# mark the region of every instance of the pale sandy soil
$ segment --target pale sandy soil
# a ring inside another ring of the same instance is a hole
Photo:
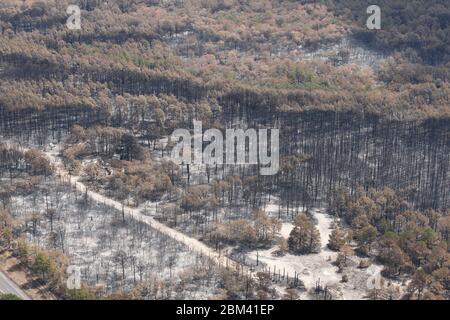
[[[259,261],[272,270],[280,270],[281,274],[285,273],[292,277],[296,274],[299,274],[299,278],[305,285],[307,291],[300,294],[300,299],[309,299],[308,291],[314,288],[318,282],[322,287],[327,286],[334,289],[334,299],[340,299],[353,300],[364,299],[367,293],[367,281],[379,276],[382,266],[378,265],[373,265],[367,270],[363,270],[356,267],[359,263],[360,258],[354,257],[350,258],[352,266],[347,268],[343,274],[337,272],[338,268],[332,264],[337,259],[337,253],[328,249],[327,244],[332,231],[331,227],[334,220],[333,217],[325,213],[325,209],[321,208],[312,210],[312,214],[317,221],[317,227],[320,233],[321,245],[321,253],[304,255],[297,255],[287,254],[281,257],[272,254],[279,249],[275,246],[266,250],[258,251]],[[294,225],[285,221],[282,225],[279,235],[287,239]],[[278,209],[277,205],[272,204],[266,207],[270,213]],[[256,260],[256,250],[248,254],[249,259]],[[349,277],[349,281],[345,283],[340,282],[344,273]],[[285,286],[278,286],[281,294],[284,293]]]

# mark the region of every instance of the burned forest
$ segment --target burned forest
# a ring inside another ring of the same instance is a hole
[[[22,299],[119,300],[450,300],[450,2],[443,0],[392,1],[380,0],[376,6],[381,11],[380,26],[375,25],[377,9],[368,1],[208,0],[111,0],[107,1],[63,0],[4,0],[0,5],[0,271],[19,288],[7,293],[0,277],[0,300],[10,294]]]

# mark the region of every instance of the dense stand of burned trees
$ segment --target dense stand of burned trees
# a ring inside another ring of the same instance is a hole
[[[121,214],[105,205],[94,201],[77,191],[63,179],[59,181],[56,177],[48,180],[39,179],[40,171],[22,171],[20,176],[16,176],[10,180],[7,190],[1,184],[0,233],[0,248],[12,251],[19,259],[22,266],[42,282],[47,284],[51,291],[59,297],[69,299],[93,299],[97,298],[120,299],[165,299],[207,296],[224,299],[231,298],[252,298],[257,296],[276,297],[275,293],[270,289],[270,283],[257,283],[238,270],[220,267],[201,254],[193,254],[183,245],[156,231],[144,223],[129,219],[124,220]],[[27,163],[39,163],[40,155],[30,150],[24,155],[19,149],[1,145],[0,162],[2,168],[9,167],[19,170]],[[82,289],[70,290],[66,287],[66,269],[69,264],[81,265]],[[263,227],[258,227],[259,236],[265,238],[270,231]],[[180,269],[180,263],[186,265]]]
[[[136,135],[150,147],[175,128],[189,126],[193,119],[204,120],[204,126],[224,127],[237,118],[244,118],[249,126],[268,125],[281,128],[281,171],[273,177],[261,177],[255,168],[215,168],[208,171],[208,187],[190,188],[180,200],[180,207],[170,211],[171,218],[163,217],[178,226],[180,210],[197,222],[194,233],[213,237],[212,226],[222,222],[214,236],[232,239],[273,240],[271,236],[262,236],[249,213],[267,203],[271,195],[278,195],[286,212],[280,213],[293,220],[301,207],[308,207],[333,198],[338,187],[347,188],[353,196],[359,187],[381,189],[386,186],[401,190],[411,205],[417,208],[447,209],[450,204],[449,66],[449,48],[445,36],[448,32],[448,1],[435,0],[425,6],[421,1],[411,2],[403,9],[382,0],[384,29],[376,33],[361,32],[357,34],[364,42],[377,48],[388,46],[392,54],[377,70],[368,72],[344,63],[300,62],[292,51],[299,45],[318,45],[345,35],[342,23],[328,9],[335,10],[338,14],[365,24],[367,6],[364,2],[351,0],[326,3],[328,7],[306,1],[229,1],[113,1],[107,6],[101,1],[75,1],[83,10],[83,30],[75,33],[64,29],[66,2],[35,3],[32,7],[0,5],[0,74],[3,80],[0,86],[0,134],[19,135],[43,144],[50,135],[54,140],[69,132],[80,135],[66,151],[66,159],[73,162],[87,154],[109,158],[118,151],[123,160],[133,160],[133,164],[117,167],[113,175],[101,182],[117,192],[113,196],[124,199],[131,193],[137,200],[156,200],[162,193],[170,191],[179,177],[173,165],[155,171],[162,173],[149,178],[147,161],[140,162]],[[6,150],[4,172],[22,169],[21,154]],[[240,223],[218,220],[219,206],[242,207],[234,216]],[[402,253],[397,249],[398,239],[389,238],[386,243],[394,253]],[[88,175],[94,183],[99,169],[90,165]],[[366,238],[374,232],[367,226],[356,237]],[[227,172],[228,177],[216,180],[218,169]],[[420,272],[414,277],[419,286],[424,277]],[[259,216],[261,220],[274,226],[278,223]],[[347,6],[356,10],[348,17]],[[304,22],[300,27],[298,17]]]
[[[408,200],[415,206],[421,208],[448,208],[450,201],[450,163],[449,124],[448,120],[432,120],[417,122],[390,121],[376,116],[350,113],[322,112],[307,112],[295,117],[290,114],[267,114],[258,119],[251,116],[244,116],[250,127],[270,123],[281,128],[281,164],[280,173],[274,177],[258,177],[265,187],[260,189],[276,190],[289,203],[288,207],[308,206],[329,199],[337,188],[343,186],[348,187],[353,192],[359,186],[378,188],[389,186],[396,189],[409,190]],[[231,113],[227,118],[229,122],[235,119],[236,114]]]
[[[446,208],[449,204],[449,128],[447,120],[432,120],[421,122],[388,121],[378,117],[350,114],[307,112],[296,118],[282,115],[269,116],[276,119],[274,124],[282,126],[282,165],[280,173],[275,178],[259,177],[256,186],[261,185],[259,192],[269,189],[282,193],[288,207],[294,208],[304,205],[308,206],[330,197],[336,187],[347,186],[354,190],[359,185],[379,188],[387,185],[397,189],[410,189],[409,200],[418,207]],[[24,117],[21,112],[4,112],[3,132],[46,136],[51,134],[55,137],[66,132],[72,124],[79,123],[88,126],[93,123],[101,123],[105,119],[100,111],[87,109],[85,114],[76,109],[64,113],[57,109],[52,112],[41,112],[34,116]],[[171,126],[187,122],[195,113],[186,117],[167,114],[175,108],[173,104],[166,104],[168,100],[153,98],[126,106],[121,112],[112,117],[112,121],[127,123],[149,143],[165,134],[169,134]],[[187,107],[181,103],[179,114],[183,114]],[[123,149],[125,158],[129,159],[130,153]],[[150,102],[154,108],[148,109],[144,106]],[[145,114],[156,119],[149,122]],[[247,118],[250,122],[259,123],[259,119],[254,120]],[[300,154],[292,159],[292,154]],[[198,106],[200,112],[205,108]],[[156,127],[161,131],[158,135]]]
[[[424,209],[428,208],[443,209],[448,208],[449,164],[448,126],[445,120],[418,122],[389,121],[378,117],[353,114],[308,112],[295,119],[283,114],[273,115],[275,124],[281,127],[282,152],[280,173],[268,177],[260,176],[254,167],[225,167],[211,168],[209,185],[191,186],[181,197],[172,187],[186,187],[180,176],[186,177],[186,170],[165,165],[159,168],[152,167],[144,162],[117,166],[112,176],[100,177],[97,169],[89,167],[87,174],[92,177],[92,182],[111,190],[121,201],[130,195],[138,202],[157,199],[156,195],[169,191],[174,198],[179,200],[179,208],[161,208],[160,218],[176,227],[186,228],[195,235],[205,236],[213,244],[225,239],[232,242],[243,237],[250,239],[247,243],[261,243],[254,234],[252,210],[265,206],[272,195],[279,196],[283,207],[278,214],[278,218],[293,220],[301,210],[332,199],[338,187],[344,187],[354,194],[358,187],[381,189],[386,186],[401,190],[413,207]],[[71,138],[72,146],[66,149],[64,157],[74,159],[79,156],[94,155],[110,158],[120,144],[123,130],[108,128],[96,128],[85,130],[79,127],[74,129]],[[257,126],[264,122],[271,123],[266,114],[260,119],[247,119],[250,126]],[[234,214],[225,218],[220,216],[220,207],[234,208]],[[87,143],[88,148],[78,148],[78,142]],[[219,178],[223,172],[227,172],[225,178]],[[115,139],[114,133],[122,132]],[[235,219],[242,220],[237,222],[229,221]],[[233,234],[238,229],[243,232]]]
[[[49,138],[54,139],[59,139],[62,135],[66,135],[70,133],[70,129],[76,124],[87,127],[104,123],[107,116],[103,110],[99,109],[93,109],[88,107],[74,108],[56,108],[47,110],[42,112],[38,112],[29,109],[11,112],[4,109],[0,109],[0,116],[2,120],[0,123],[0,130],[1,134],[7,137],[14,136],[20,136],[27,140],[35,138],[38,143],[45,144]]]

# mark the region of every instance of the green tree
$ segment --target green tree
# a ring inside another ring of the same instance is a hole
[[[348,233],[344,230],[341,228],[335,228],[330,235],[328,244],[328,248],[334,251],[339,251],[343,245],[344,246],[347,242],[348,244]]]
[[[13,239],[13,235],[12,231],[10,227],[3,227],[3,229],[0,229],[1,230],[0,235],[0,239],[5,245],[9,247]]]
[[[417,292],[417,299],[421,299],[425,290],[430,282],[431,278],[430,275],[427,274],[424,269],[420,268],[419,267],[414,274],[408,287],[408,291],[412,294],[413,294]]]
[[[41,279],[46,279],[51,270],[51,261],[49,256],[42,252],[38,252],[31,268],[33,272],[41,276],[43,278]]]
[[[22,240],[21,239],[18,243],[18,246],[17,251],[20,262],[24,265],[28,265],[29,257],[29,251],[28,246],[26,242]]]
[[[7,293],[5,294],[0,294],[0,300],[22,300],[21,298],[13,294],[9,294]]]
[[[305,214],[300,214],[302,215],[297,216],[294,229],[292,230],[288,239],[288,244],[289,250],[295,254],[301,254],[318,253],[320,250],[320,234],[316,227],[308,218]]]
[[[377,229],[371,225],[367,225],[356,232],[356,240],[360,248],[364,253],[368,253],[371,249],[371,247],[372,243],[376,240],[377,234]]]

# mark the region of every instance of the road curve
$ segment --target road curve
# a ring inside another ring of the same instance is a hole
[[[5,294],[13,294],[17,296],[23,300],[31,300],[31,298],[27,296],[25,292],[20,289],[9,277],[2,272],[0,270],[0,293]]]

